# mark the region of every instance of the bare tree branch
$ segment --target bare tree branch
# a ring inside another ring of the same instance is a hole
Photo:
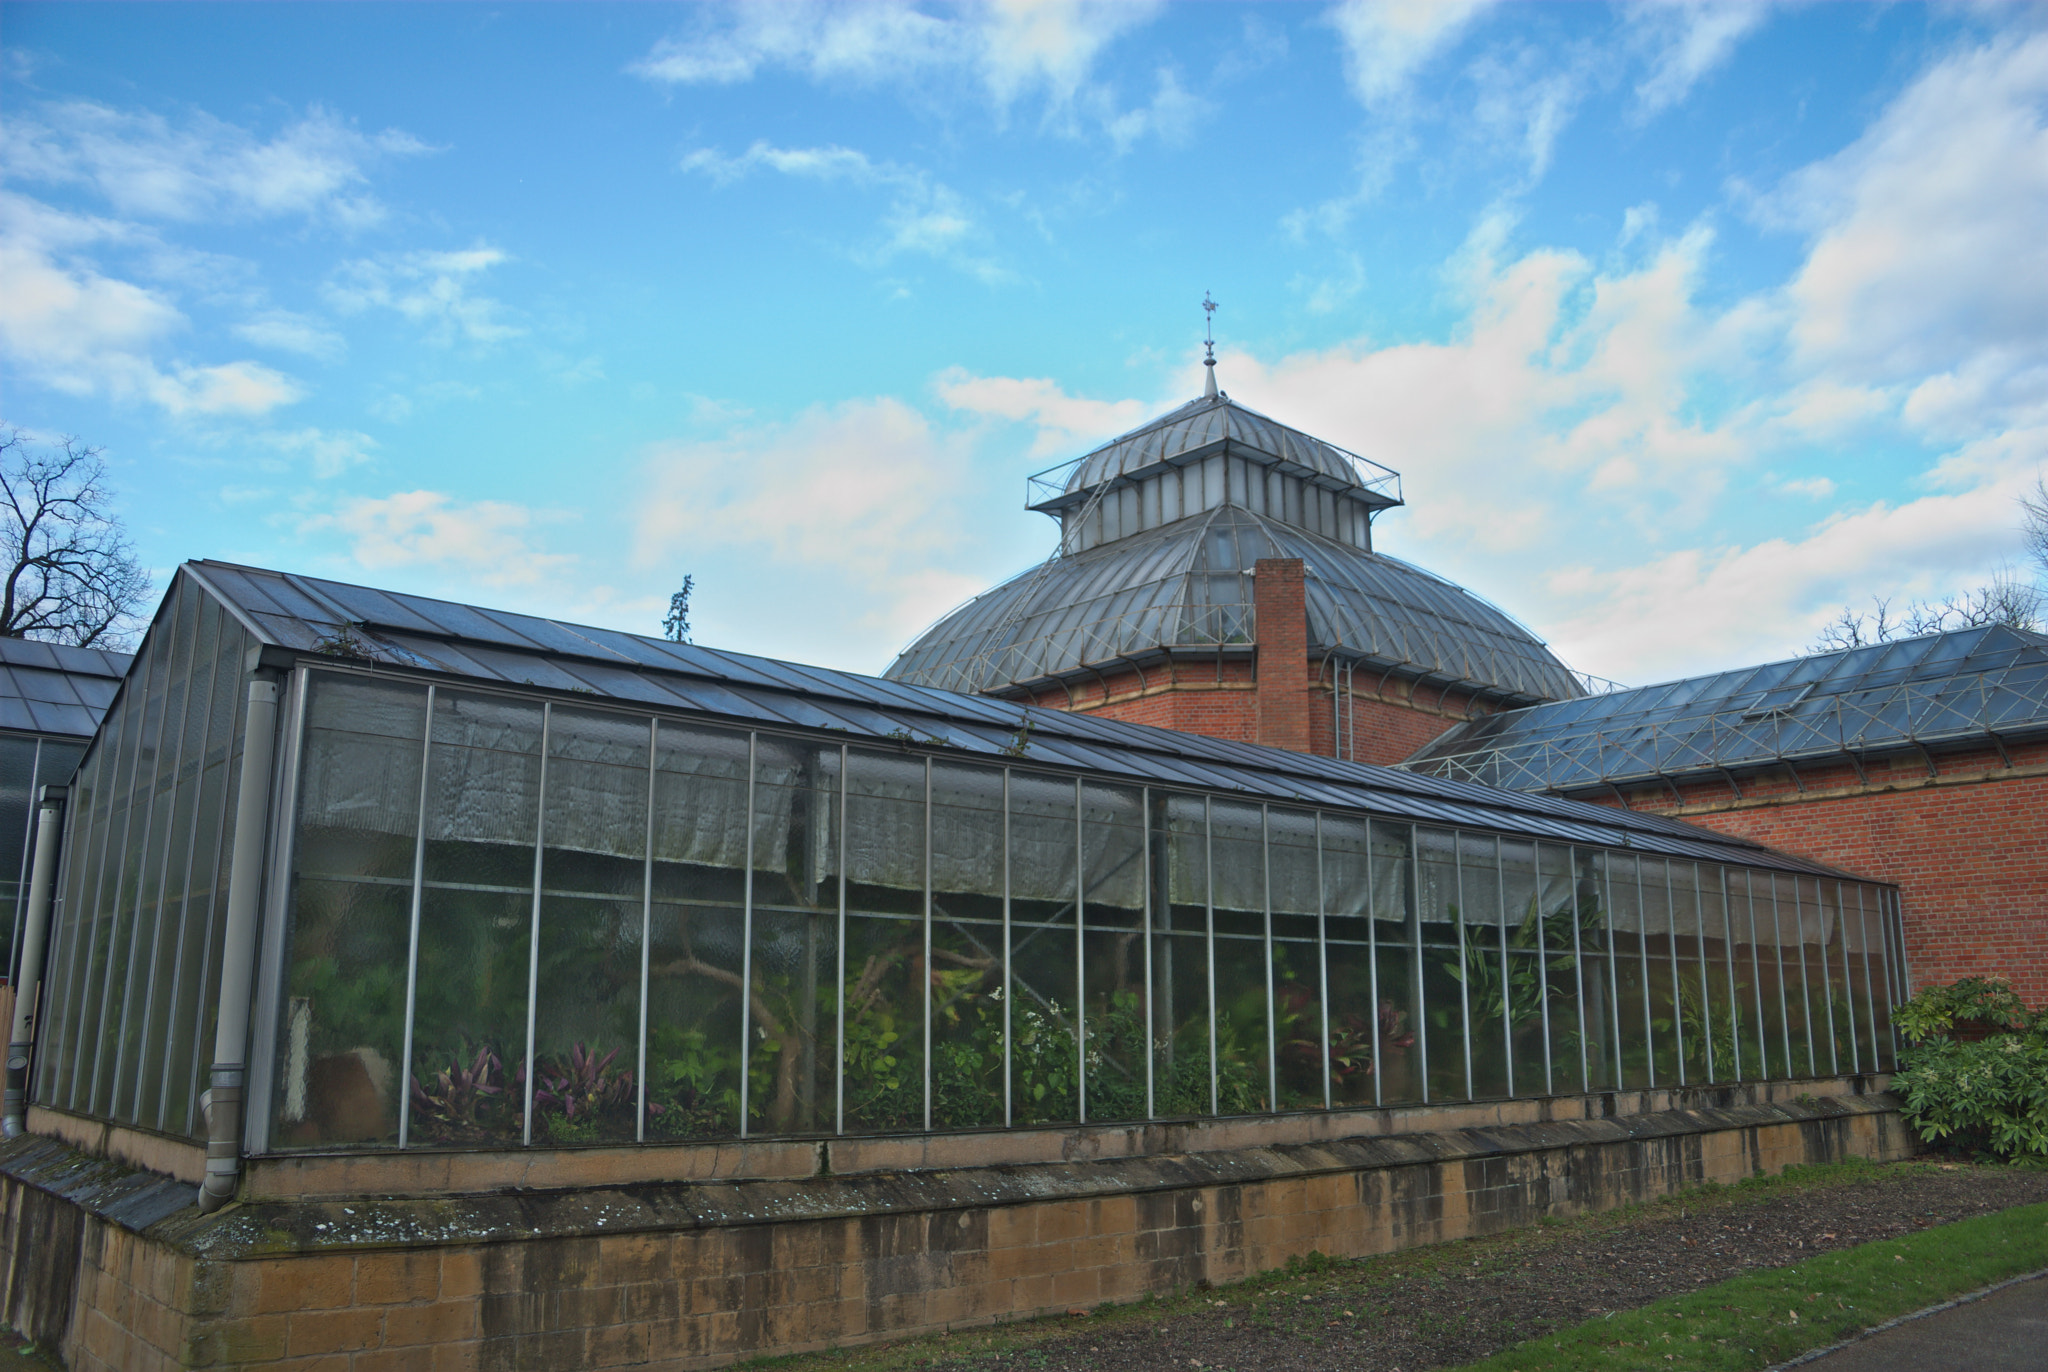
[[[2033,492],[2021,495],[2022,529],[2028,555],[2038,575],[2048,580],[2048,477],[2037,476]]]
[[[149,577],[136,559],[106,487],[100,450],[67,437],[54,446],[36,446],[18,428],[0,428],[0,637],[29,638],[78,646],[129,647],[151,589]]]

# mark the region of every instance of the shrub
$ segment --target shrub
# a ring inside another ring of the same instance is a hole
[[[1999,1030],[2028,1030],[2034,1019],[2019,996],[2000,978],[1965,977],[1947,986],[1927,986],[1894,1011],[1894,1025],[1913,1044],[1950,1033],[1959,1023]]]
[[[1894,1022],[1910,1042],[1892,1088],[1903,1097],[1903,1116],[1926,1141],[2007,1158],[2048,1158],[2048,1009],[2033,1014],[2002,981],[1968,977],[1947,987],[1927,987],[1896,1011]],[[1959,1023],[1991,1029],[1991,1037],[1963,1043],[1951,1035]]]

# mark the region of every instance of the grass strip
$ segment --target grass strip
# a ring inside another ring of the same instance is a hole
[[[1850,1338],[1870,1327],[2018,1275],[2048,1267],[2048,1205],[2036,1204],[1957,1222],[1813,1258],[1788,1267],[1750,1273],[1713,1286],[1532,1339],[1458,1371],[1463,1372],[1636,1372],[1649,1366],[1700,1372],[1750,1372]]]

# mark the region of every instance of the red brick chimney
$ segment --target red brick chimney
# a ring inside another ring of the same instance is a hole
[[[1302,752],[1310,751],[1310,701],[1303,560],[1297,559],[1258,559],[1254,579],[1257,689],[1256,742]]]

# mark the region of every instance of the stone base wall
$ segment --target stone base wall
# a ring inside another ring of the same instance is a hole
[[[58,1347],[75,1372],[193,1367],[296,1369],[703,1368],[762,1353],[800,1351],[1062,1311],[1243,1277],[1311,1252],[1354,1257],[1498,1231],[1808,1162],[1906,1156],[1918,1147],[1888,1094],[1852,1094],[1880,1083],[1852,1079],[1657,1094],[1648,1113],[1629,1113],[1626,1094],[1588,1097],[1598,1108],[1568,1117],[1189,1152],[1135,1151],[1096,1160],[418,1196],[245,1199],[208,1218],[197,1215],[191,1186],[39,1136],[0,1145],[0,1306],[19,1330]]]

